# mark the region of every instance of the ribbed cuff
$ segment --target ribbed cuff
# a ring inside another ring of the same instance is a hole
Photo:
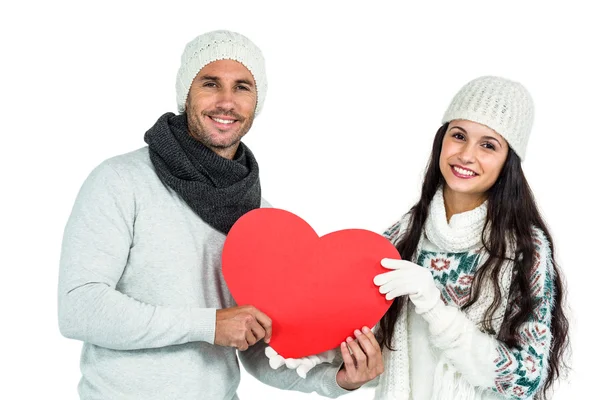
[[[337,367],[333,366],[327,369],[323,375],[323,379],[322,383],[324,387],[324,391],[332,398],[338,397],[352,392],[343,388],[338,385],[336,378],[339,371],[343,363],[340,363]]]
[[[428,322],[431,335],[436,336],[445,331],[456,317],[459,311],[457,308],[445,305],[443,301],[440,299],[433,309],[425,313],[421,314],[426,321]]]
[[[214,345],[216,326],[216,308],[190,308],[190,325],[189,340],[190,342],[201,341],[207,342]]]

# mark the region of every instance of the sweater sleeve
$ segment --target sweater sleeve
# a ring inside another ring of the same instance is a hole
[[[408,228],[408,224],[410,220],[410,213],[406,213],[402,218],[397,221],[384,231],[383,236],[387,239],[393,244],[395,245],[401,238]]]
[[[64,232],[61,256],[58,289],[58,317],[60,331],[64,336],[111,349],[126,350],[161,347],[195,341],[214,342],[216,310],[193,307],[169,307],[143,303],[118,291],[117,286],[126,266],[133,240],[136,209],[135,195],[132,189],[106,161],[92,171],[80,190]]]
[[[534,298],[535,306],[530,318],[520,327],[518,343],[515,347],[510,347],[488,334],[481,332],[473,322],[469,320],[463,312],[454,307],[444,305],[442,300],[429,312],[422,315],[429,324],[432,341],[450,361],[468,382],[485,390],[490,390],[510,399],[529,399],[541,389],[546,378],[551,340],[551,314],[554,298],[554,272],[549,245],[543,236],[538,231],[536,243],[535,265],[529,278]]]
[[[266,344],[261,341],[244,352],[239,351],[238,354],[242,364],[249,373],[264,384],[283,390],[290,390],[308,393],[316,392],[319,395],[330,398],[335,398],[351,392],[342,388],[337,383],[336,376],[343,363],[340,352],[338,353],[332,363],[323,363],[316,366],[307,373],[306,379],[300,377],[297,373],[295,369],[289,369],[283,366],[275,370],[270,367],[268,358],[265,353]]]

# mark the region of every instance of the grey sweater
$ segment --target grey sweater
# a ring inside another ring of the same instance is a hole
[[[236,306],[223,278],[221,270],[221,253],[225,236],[202,221],[177,194],[160,181],[149,158],[148,147],[109,159],[94,169],[82,186],[65,229],[61,256],[58,295],[59,328],[64,336],[83,341],[79,394],[82,399],[143,400],[235,399],[240,377],[236,349],[214,345],[216,310]],[[328,397],[335,397],[347,392],[336,385],[335,378],[340,363],[320,365],[312,370],[306,380],[300,379],[292,369],[271,370],[264,352],[264,343],[260,343],[239,354],[247,370],[265,383],[279,388],[318,393]]]

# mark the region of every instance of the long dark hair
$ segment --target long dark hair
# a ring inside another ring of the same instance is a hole
[[[551,252],[552,263],[554,270],[554,300],[551,323],[552,340],[549,356],[548,374],[542,390],[535,397],[545,399],[553,384],[566,369],[565,354],[569,345],[568,329],[569,324],[564,311],[565,288],[561,272],[554,258],[554,244],[549,231],[538,209],[533,195],[522,170],[519,157],[511,148],[497,181],[488,191],[488,208],[484,231],[489,230],[489,235],[482,235],[483,246],[490,256],[477,270],[471,289],[470,300],[463,306],[463,310],[474,304],[480,296],[482,279],[491,279],[494,286],[494,300],[485,313],[482,328],[488,333],[497,335],[497,339],[514,348],[518,343],[518,328],[529,319],[536,306],[529,278],[535,263],[535,241],[533,227],[540,229],[547,239]],[[429,206],[437,190],[444,182],[439,163],[443,140],[449,124],[445,123],[438,131],[434,139],[432,150],[424,178],[420,200],[411,208],[407,231],[401,237],[396,246],[402,258],[408,260],[413,259],[428,215]],[[494,332],[492,326],[492,317],[501,304],[500,279],[501,267],[504,260],[511,260],[514,264],[509,296],[512,302],[506,313],[499,332]],[[395,298],[393,304],[380,322],[380,344],[392,350],[391,342],[395,323],[405,302],[405,297]],[[511,243],[507,243],[507,234]]]

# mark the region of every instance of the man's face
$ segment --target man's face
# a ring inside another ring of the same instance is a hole
[[[231,60],[219,60],[211,63],[202,68],[193,81],[191,85],[186,104],[186,110],[189,131],[194,138],[220,155],[232,159],[242,137],[248,132],[253,122],[257,100],[257,92],[254,78],[248,69],[239,62]]]

